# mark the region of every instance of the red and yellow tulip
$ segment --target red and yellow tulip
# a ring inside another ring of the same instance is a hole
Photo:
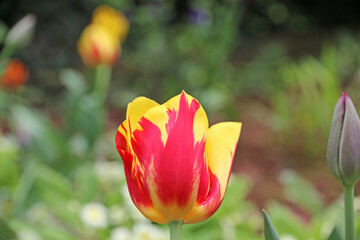
[[[120,53],[120,44],[117,38],[116,38],[100,25],[96,24],[89,24],[83,31],[78,42],[78,51],[84,63],[89,66],[95,66],[101,64],[111,65],[115,64],[119,57]]]
[[[129,192],[134,203],[144,216],[154,222],[165,224],[177,221],[187,224],[199,222],[205,220],[215,213],[224,198],[242,124],[237,122],[226,122],[215,124],[209,128],[208,120],[204,110],[197,100],[183,92],[161,105],[154,101],[144,97],[137,98],[128,105],[126,119],[119,127],[116,138],[116,146],[123,160]]]

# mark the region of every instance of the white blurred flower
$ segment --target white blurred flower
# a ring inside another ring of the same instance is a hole
[[[132,219],[136,221],[143,220],[144,220],[144,216],[142,214],[136,207],[134,204],[129,204],[128,206],[128,210]]]
[[[32,219],[30,220],[41,222],[45,222],[50,221],[50,216],[48,211],[46,207],[43,203],[39,202],[34,204],[27,210],[26,214],[27,218]]]
[[[32,230],[28,229],[23,229],[18,232],[17,233],[18,240],[41,240],[41,238],[37,233]]]
[[[234,219],[229,216],[225,217],[220,220],[220,225],[222,229],[223,237],[224,240],[235,240],[236,238],[236,230],[234,226],[237,225],[234,223]]]
[[[111,232],[111,235],[110,240],[132,240],[132,235],[130,231],[126,228],[120,227],[116,228]]]
[[[101,181],[108,182],[116,182],[122,180],[124,177],[124,171],[122,165],[117,161],[109,161],[102,159],[101,160],[97,160],[95,163],[95,170],[97,175]]]
[[[167,232],[161,229],[150,223],[146,222],[140,222],[136,224],[133,229],[134,235],[134,239],[137,240],[158,240],[167,239]]]
[[[127,185],[126,184],[122,186],[120,190],[123,197],[127,204],[128,203],[132,203],[131,197],[129,193]]]
[[[359,211],[360,209],[360,197],[354,197],[354,209],[355,211]]]
[[[296,240],[298,239],[293,236],[289,234],[286,234],[279,237],[281,238],[279,239],[284,240]]]
[[[87,140],[84,136],[80,134],[76,134],[70,139],[69,143],[69,147],[74,154],[78,157],[84,157],[88,150],[88,145]]]
[[[81,209],[80,214],[81,219],[87,226],[95,228],[103,228],[107,226],[107,211],[106,207],[102,204],[98,203],[89,203],[84,205]]]
[[[1,148],[0,149],[0,153],[10,153],[14,154],[15,153],[19,150],[19,146],[18,145],[15,141],[15,140],[9,137],[4,136],[0,136],[0,144]]]
[[[121,189],[121,193],[125,201],[125,205],[127,206],[127,209],[130,214],[131,218],[134,220],[143,220],[144,218],[144,216],[142,214],[136,207],[132,201],[131,197],[128,190],[127,185],[124,185]]]
[[[112,224],[117,225],[123,223],[128,217],[127,213],[126,213],[125,209],[118,206],[114,206],[109,209],[109,218]]]

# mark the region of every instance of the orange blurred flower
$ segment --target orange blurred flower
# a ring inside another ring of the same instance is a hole
[[[13,88],[17,88],[23,86],[27,80],[29,75],[29,73],[28,69],[24,63],[19,60],[15,59],[11,59],[13,60],[10,60],[0,77],[0,84],[2,88],[9,88],[7,89]]]

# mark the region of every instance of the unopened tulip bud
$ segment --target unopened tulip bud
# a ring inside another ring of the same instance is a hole
[[[5,39],[5,43],[10,45],[16,48],[23,47],[24,47],[30,43],[33,37],[35,30],[36,21],[36,17],[32,14],[28,14],[15,24],[10,30],[7,35]]]
[[[345,185],[350,186],[356,183],[360,177],[360,121],[357,113],[352,101],[345,91],[338,102],[335,108],[332,120],[327,153],[328,164],[334,176]]]

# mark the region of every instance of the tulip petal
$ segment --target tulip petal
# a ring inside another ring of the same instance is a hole
[[[126,119],[122,124],[121,123],[118,129],[118,133],[116,137],[116,147],[119,149],[128,151],[129,146],[128,145],[127,141],[128,131],[128,124]]]
[[[127,134],[131,134],[136,125],[140,120],[143,115],[150,109],[154,107],[159,105],[159,104],[152,100],[148,98],[144,97],[138,97],[128,104],[126,116],[128,123],[129,130]],[[128,135],[128,136],[130,140],[130,135]]]
[[[360,121],[354,105],[350,98],[346,95],[346,108],[344,116],[339,151],[339,167],[344,184],[351,185],[355,183],[359,180],[360,172],[360,164],[359,160],[360,152],[359,142],[360,138]]]
[[[136,156],[134,153],[130,143],[130,137],[132,129],[136,126],[143,115],[150,109],[158,105],[157,103],[150,99],[143,97],[139,97],[129,104],[127,110],[127,119],[119,126],[116,138],[116,146],[123,160],[124,164],[125,173],[131,198],[136,206],[142,213],[146,217],[151,220],[159,223],[166,224],[167,222],[165,218],[156,210],[148,193],[149,192],[144,182],[144,169],[138,161]]]
[[[346,95],[343,94],[343,95],[338,101],[334,110],[331,126],[329,140],[328,145],[327,156],[328,164],[330,169],[333,174],[338,180],[343,181],[339,167],[339,159],[340,145],[342,130],[344,122],[344,119],[346,107]]]
[[[197,223],[205,220],[214,214],[219,207],[222,201],[221,194],[221,190],[220,183],[218,179],[215,175],[210,172],[210,190],[209,194],[205,200],[201,203],[195,206],[188,215],[187,214],[183,220],[184,224],[186,224]]]
[[[147,193],[148,191],[143,179],[144,179],[142,171],[138,167],[138,165],[134,165],[133,162],[134,157],[129,150],[128,145],[126,141],[126,136],[127,134],[125,128],[121,126],[126,126],[126,119],[120,126],[115,139],[116,147],[120,154],[122,158],[124,163],[124,167],[125,175],[127,180],[127,184],[130,195],[135,205],[144,216],[152,221],[157,222],[163,224],[167,224],[166,220],[157,210],[154,206],[152,201]]]
[[[221,188],[221,198],[223,198],[226,190],[229,177],[238,141],[240,135],[241,129],[242,124],[237,122],[224,122],[213,125],[208,131],[207,134],[206,148],[205,148],[207,159],[211,172],[216,175],[220,182]]]
[[[161,224],[167,224],[168,222],[159,212],[154,206],[152,201],[145,191],[138,185],[140,185],[144,186],[145,185],[140,183],[135,180],[130,172],[126,167],[125,169],[125,174],[126,176],[129,193],[135,205],[144,216],[150,220]]]
[[[213,214],[219,207],[224,197],[226,190],[230,174],[234,156],[241,129],[241,123],[229,122],[225,122],[214,125],[208,130],[205,150],[211,178],[210,177],[211,186],[209,195],[204,202],[201,203],[197,206],[185,217],[184,222],[186,224],[199,222],[205,220]]]
[[[174,98],[163,105],[152,108],[141,119],[137,127],[133,132],[131,144],[145,172],[146,180],[150,196],[153,201],[154,205],[165,218],[169,221],[181,219],[192,210],[195,203],[199,187],[200,178],[205,164],[204,155],[206,131],[198,132],[198,136],[203,136],[202,141],[195,141],[195,132],[194,126],[198,125],[197,121],[204,121],[203,115],[196,113],[200,108],[200,104],[194,99],[188,98],[184,92],[177,98]],[[179,101],[176,105],[176,100]]]
[[[164,104],[168,109],[177,111],[179,108],[180,102],[180,98],[185,95],[186,100],[190,108],[193,101],[197,102],[198,107],[199,107],[195,114],[194,127],[195,140],[198,141],[202,141],[200,140],[204,139],[204,135],[209,127],[208,119],[205,111],[198,101],[196,99],[189,95],[184,91],[182,91],[182,93],[174,97],[169,100]]]

